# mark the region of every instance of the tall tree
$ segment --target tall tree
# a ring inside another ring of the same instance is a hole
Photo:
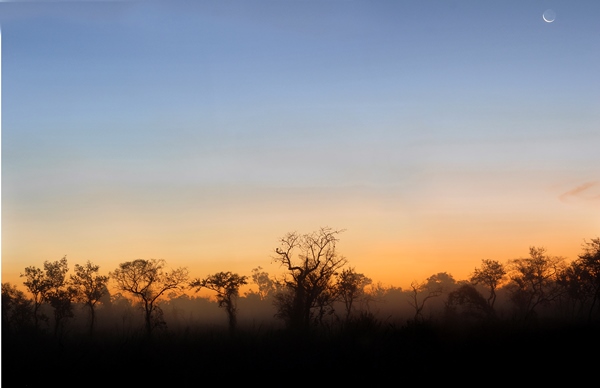
[[[54,334],[57,335],[61,333],[63,327],[64,319],[73,317],[73,308],[72,303],[74,296],[74,292],[69,286],[66,275],[69,269],[66,257],[64,257],[60,260],[52,262],[44,261],[45,280],[47,284],[46,295],[45,297],[54,310]]]
[[[579,260],[574,260],[558,275],[558,282],[565,290],[567,305],[570,309],[570,314],[576,318],[587,316],[587,321],[591,320],[595,302],[595,289],[590,272],[582,264]]]
[[[503,280],[506,274],[506,270],[503,264],[497,261],[483,259],[482,264],[480,268],[475,268],[474,272],[470,279],[471,283],[475,285],[482,284],[488,288],[490,292],[487,301],[488,305],[493,308],[497,297],[496,290]]]
[[[600,308],[600,238],[596,238],[584,244],[584,249],[583,253],[579,255],[578,260],[581,266],[587,272],[590,284],[593,291],[593,297],[589,312],[588,318],[591,322],[593,312],[596,306]]]
[[[25,294],[10,283],[1,283],[1,300],[2,334],[4,335],[10,332],[24,330],[31,326],[33,319],[32,301],[25,296]]]
[[[318,308],[322,313],[324,305],[329,299],[322,297],[332,289],[332,279],[335,273],[347,263],[346,259],[338,254],[336,247],[338,234],[343,232],[326,227],[322,227],[318,231],[301,235],[295,232],[286,234],[280,241],[280,246],[275,249],[275,256],[273,260],[277,262],[287,270],[286,276],[283,281],[284,290],[276,295],[277,316],[285,320],[291,329],[305,329],[309,327],[313,317],[313,309]]]
[[[168,291],[182,290],[187,283],[188,276],[188,272],[187,268],[182,267],[168,271],[164,270],[165,264],[165,260],[156,260],[154,259],[146,260],[139,259],[137,260],[121,263],[117,269],[108,275],[116,282],[118,290],[127,292],[131,294],[139,300],[144,310],[145,328],[148,336],[157,324],[165,323],[154,319],[160,319],[161,315],[161,311],[157,304],[158,300]]]
[[[66,279],[66,275],[68,271],[68,265],[66,256],[61,259],[53,262],[45,261],[43,270],[33,266],[25,267],[25,273],[20,276],[27,278],[23,283],[26,287],[33,297],[33,305],[34,325],[36,329],[39,328],[39,321],[48,319],[45,315],[39,313],[39,309],[43,303],[47,303],[54,309],[54,334],[58,335],[65,318],[69,318],[73,316],[72,306],[73,292],[68,286]]]
[[[413,307],[415,311],[414,320],[416,322],[423,320],[423,312],[426,302],[443,294],[444,290],[443,285],[435,281],[430,281],[429,277],[425,282],[417,282],[415,281],[411,282],[410,289],[408,296],[409,302],[408,300],[409,305]]]
[[[45,301],[46,295],[48,288],[48,284],[43,270],[34,266],[28,266],[20,276],[26,279],[23,283],[27,289],[32,295],[34,328],[39,330],[39,321],[47,321],[47,316],[46,316],[40,312],[40,308]]]
[[[109,278],[108,276],[99,275],[99,266],[87,261],[85,265],[81,265],[75,264],[74,269],[75,274],[70,275],[71,285],[75,293],[75,299],[83,304],[89,309],[90,317],[90,322],[89,331],[90,335],[93,333],[95,320],[95,309],[97,304],[108,291],[107,286]]]
[[[243,285],[247,284],[247,277],[230,272],[220,272],[213,275],[210,275],[203,279],[195,279],[190,283],[190,287],[195,288],[197,293],[202,288],[206,288],[217,293],[218,306],[225,308],[228,318],[230,332],[233,333],[235,330],[237,322],[237,314],[236,299],[239,295],[239,288]]]
[[[566,288],[570,298],[579,303],[580,309],[587,309],[587,320],[591,321],[595,311],[600,313],[600,238],[596,238],[583,244],[583,252],[560,274],[560,283]]]
[[[525,320],[534,317],[539,306],[546,305],[554,301],[564,292],[564,288],[558,283],[559,275],[564,269],[564,258],[548,255],[545,248],[539,247],[530,247],[529,257],[516,259],[509,261],[509,275],[511,282],[507,285],[510,291],[512,301]]]
[[[345,320],[349,320],[352,313],[355,308],[355,302],[365,294],[365,287],[372,284],[372,280],[361,273],[357,273],[354,268],[347,268],[342,270],[337,277],[336,285],[335,286],[337,295],[344,304],[346,312]]]

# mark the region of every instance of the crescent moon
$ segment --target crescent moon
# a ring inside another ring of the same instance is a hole
[[[555,20],[556,16],[553,10],[549,9],[545,11],[542,16],[543,20],[548,23],[552,23]]]

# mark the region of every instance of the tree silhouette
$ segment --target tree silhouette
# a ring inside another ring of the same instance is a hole
[[[276,289],[276,282],[270,278],[268,272],[262,271],[262,267],[253,268],[251,278],[253,283],[258,286],[258,291],[257,293],[261,300],[265,300],[268,296],[273,294]]]
[[[578,303],[580,309],[584,309],[587,304],[587,321],[591,322],[595,308],[600,312],[600,237],[584,243],[583,251],[560,275],[559,283],[565,287],[571,299]]]
[[[481,268],[476,268],[469,281],[475,285],[482,283],[484,285],[491,291],[487,300],[488,305],[493,308],[496,300],[496,290],[506,275],[506,271],[503,264],[497,261],[483,259],[482,262]]]
[[[66,275],[68,271],[67,257],[63,257],[61,260],[53,262],[44,262],[45,278],[47,285],[46,294],[46,298],[54,310],[54,335],[60,334],[64,318],[73,318],[73,309],[72,302],[74,294],[67,281]]]
[[[23,330],[31,326],[33,318],[32,301],[27,298],[24,293],[11,284],[9,283],[1,283],[1,293],[2,331],[4,336],[9,332],[17,330]]]
[[[340,274],[337,276],[337,280],[335,286],[336,292],[340,299],[344,304],[346,315],[345,317],[346,321],[350,318],[352,312],[355,307],[355,302],[365,294],[365,287],[372,284],[372,280],[361,273],[357,273],[354,268],[348,268],[342,270]]]
[[[218,307],[224,307],[228,317],[229,327],[231,334],[235,331],[237,320],[237,310],[235,300],[239,295],[239,290],[240,286],[247,284],[247,276],[241,276],[237,274],[229,272],[220,272],[213,275],[210,275],[203,279],[195,279],[190,283],[190,287],[195,288],[197,293],[202,287],[217,292]]]
[[[509,261],[509,276],[512,282],[508,285],[511,295],[511,299],[526,321],[536,315],[536,307],[547,304],[553,301],[560,296],[564,291],[559,282],[559,276],[564,268],[564,259],[561,257],[547,256],[545,248],[530,247],[530,256],[527,258],[520,258]]]
[[[428,289],[441,289],[442,293],[446,293],[451,291],[456,288],[456,281],[451,274],[449,274],[446,272],[440,272],[435,274],[428,277],[426,281]]]
[[[427,301],[433,298],[439,297],[444,292],[444,288],[443,284],[430,277],[425,282],[418,282],[414,281],[410,284],[411,289],[408,296],[409,300],[408,302],[415,310],[414,321],[417,322],[423,319],[422,313]]]
[[[188,278],[188,270],[182,267],[168,271],[164,271],[165,261],[152,259],[148,260],[137,259],[137,260],[121,263],[118,268],[108,275],[116,282],[118,289],[132,294],[141,302],[144,312],[144,316],[146,333],[150,335],[154,327],[158,324],[165,323],[160,320],[162,314],[157,304],[158,299],[169,290],[182,290],[186,283]]]
[[[39,313],[39,309],[43,303],[48,303],[54,309],[54,334],[58,335],[63,323],[64,318],[69,318],[73,316],[72,306],[73,292],[68,286],[66,279],[66,273],[69,271],[66,256],[60,260],[53,262],[45,261],[43,270],[39,268],[31,266],[25,268],[25,273],[20,275],[27,279],[23,283],[33,296],[33,304],[34,326],[38,329],[40,320],[47,320],[46,316]]]
[[[584,252],[580,254],[577,260],[581,267],[585,269],[590,284],[593,291],[593,299],[589,311],[588,319],[591,321],[593,311],[596,306],[600,306],[600,238],[596,238],[584,244]]]
[[[490,303],[477,290],[472,284],[464,284],[448,294],[446,305],[446,315],[451,318],[458,316],[465,320],[474,319],[477,321],[481,321],[489,318],[493,316],[493,309]]]
[[[40,307],[46,300],[46,294],[49,286],[43,270],[37,267],[32,266],[28,266],[20,276],[26,279],[23,283],[29,292],[32,294],[34,327],[38,331],[40,320],[47,321],[47,317],[43,314],[40,313]]]
[[[96,305],[101,299],[108,292],[107,285],[109,278],[108,276],[103,276],[98,274],[99,266],[87,261],[85,265],[81,265],[75,264],[74,270],[75,274],[70,276],[71,285],[75,293],[75,299],[83,304],[89,309],[90,317],[90,324],[89,331],[90,335],[93,333],[95,320],[95,309]]]
[[[320,325],[325,325],[325,320],[323,319],[327,316],[332,316],[335,312],[334,304],[338,301],[338,296],[335,284],[329,283],[318,295],[315,299],[314,304],[314,311],[313,318],[314,322]]]
[[[285,320],[292,329],[307,329],[313,317],[312,308],[319,308],[320,317],[329,298],[324,298],[332,287],[331,281],[336,271],[346,264],[346,259],[338,254],[336,247],[338,240],[337,235],[342,232],[324,227],[313,233],[301,235],[294,232],[286,234],[280,241],[280,247],[275,249],[276,256],[272,259],[288,271],[283,281],[284,290],[276,295],[277,316]]]

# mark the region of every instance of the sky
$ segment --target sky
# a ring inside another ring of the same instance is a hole
[[[582,251],[582,244],[600,234],[600,2],[559,0],[255,1],[168,1],[17,1],[0,3],[2,79],[1,180],[2,281],[22,285],[22,270],[67,256],[70,266],[91,260],[106,274],[123,262],[139,259],[164,259],[170,267],[187,266],[193,278],[225,270],[249,276],[258,265],[274,276],[284,272],[272,259],[280,238],[290,232],[309,233],[325,226],[342,231],[337,249],[356,270],[385,285],[405,288],[438,272],[448,272],[458,280],[466,279],[484,258],[505,262],[528,254],[530,246],[545,247],[549,254],[572,260]],[[557,17],[551,24],[541,17],[550,8]]]

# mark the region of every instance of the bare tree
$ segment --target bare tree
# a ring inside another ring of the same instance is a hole
[[[217,299],[219,307],[224,307],[228,317],[230,331],[232,334],[235,330],[237,322],[237,310],[235,300],[239,295],[239,290],[240,286],[247,284],[247,277],[230,272],[220,272],[213,275],[210,275],[203,279],[195,279],[190,283],[190,287],[195,288],[197,293],[202,287],[217,292]]]
[[[98,274],[99,266],[87,261],[85,265],[81,265],[75,264],[74,270],[75,274],[70,276],[71,285],[75,293],[75,299],[83,304],[89,309],[90,317],[90,324],[89,331],[90,335],[93,333],[95,320],[95,309],[96,305],[108,291],[107,286],[109,278],[108,276],[103,276]]]
[[[423,311],[426,302],[433,298],[436,298],[446,292],[450,292],[452,288],[456,287],[456,282],[452,276],[445,272],[440,272],[430,276],[424,282],[420,282],[413,281],[410,285],[410,291],[408,291],[408,304],[412,306],[415,310],[415,322],[423,319]]]
[[[332,287],[332,278],[337,271],[346,264],[346,259],[338,254],[336,247],[338,240],[337,235],[343,232],[324,227],[313,233],[301,235],[294,232],[289,233],[280,240],[280,247],[275,249],[276,255],[273,260],[281,265],[288,271],[283,281],[285,289],[276,295],[277,316],[285,320],[292,329],[307,329],[310,325],[314,308],[319,308],[320,313],[323,313],[324,303],[328,303],[328,298],[322,298]]]
[[[433,298],[439,297],[444,292],[444,288],[442,284],[435,281],[431,281],[429,277],[425,282],[419,282],[413,281],[410,286],[412,288],[409,292],[409,305],[415,309],[414,321],[417,322],[423,319],[423,310],[427,301]]]
[[[482,262],[481,268],[476,268],[470,279],[471,283],[475,285],[482,283],[491,291],[487,300],[488,305],[493,308],[496,300],[496,290],[506,275],[506,271],[503,264],[497,261],[483,259]]]
[[[164,322],[159,320],[162,314],[156,302],[169,290],[182,290],[187,283],[188,275],[188,270],[182,267],[168,271],[164,271],[165,261],[152,259],[148,260],[137,259],[139,260],[121,263],[118,268],[108,275],[116,282],[118,290],[130,293],[140,301],[144,310],[145,326],[147,334],[151,334],[153,327]]]

